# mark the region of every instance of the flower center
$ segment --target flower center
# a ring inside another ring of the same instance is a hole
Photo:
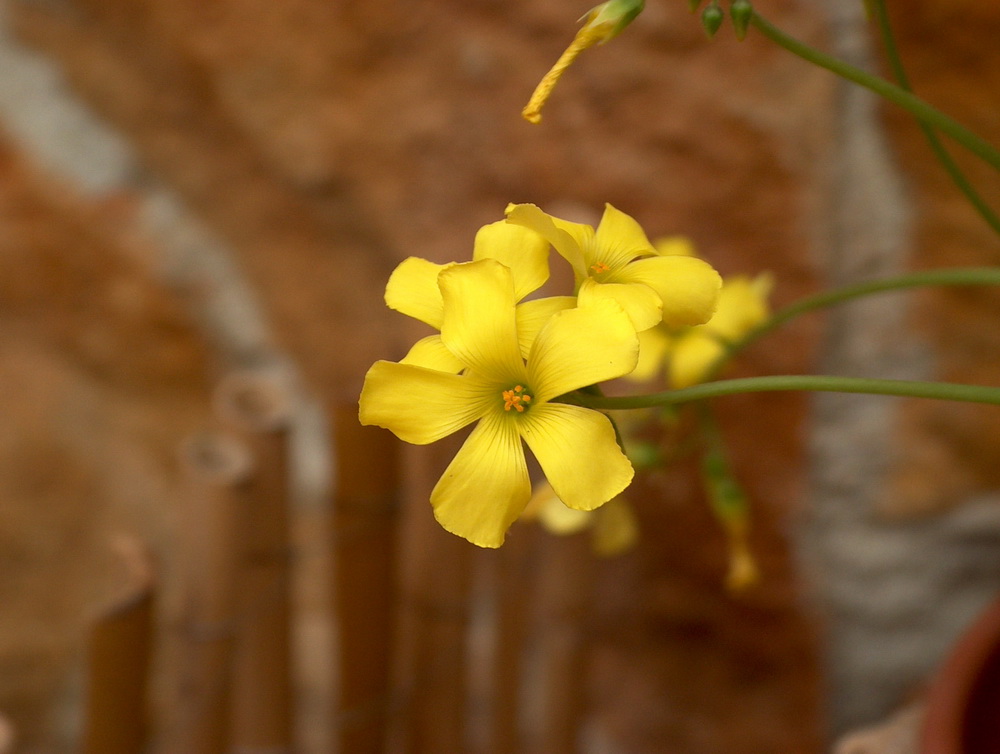
[[[517,385],[511,389],[502,391],[502,397],[504,401],[504,410],[508,412],[513,409],[519,413],[523,413],[532,400],[532,396],[526,392],[522,385]]]
[[[597,275],[610,271],[610,267],[606,264],[602,262],[598,262],[590,266],[590,271]]]

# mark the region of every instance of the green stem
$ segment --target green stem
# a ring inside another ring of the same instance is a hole
[[[825,308],[876,293],[923,287],[1000,285],[1000,267],[987,267],[981,268],[969,267],[965,268],[948,268],[915,272],[889,278],[867,281],[812,295],[799,300],[773,314],[769,319],[748,333],[740,340],[727,347],[727,352],[721,361],[726,361],[736,353],[791,320],[805,313]]]
[[[770,23],[755,11],[749,22],[770,40],[796,55],[876,93],[910,112],[920,121],[949,136],[1000,172],[1000,152],[987,142],[954,120],[906,90],[870,73],[817,50],[788,35]]]
[[[780,391],[807,391],[853,393],[934,399],[1000,405],[1000,388],[995,387],[949,383],[894,380],[821,375],[779,375],[725,380],[701,384],[686,388],[639,396],[609,397],[574,394],[575,403],[590,408],[602,410],[636,409],[670,405],[742,393]]]
[[[978,212],[982,218],[996,233],[1000,234],[1000,220],[971,184],[944,146],[932,127],[922,120],[917,121],[936,157],[957,187]],[[871,0],[870,9],[877,21],[888,61],[895,77],[901,87],[909,92],[913,91],[901,59],[892,30],[884,0]]]

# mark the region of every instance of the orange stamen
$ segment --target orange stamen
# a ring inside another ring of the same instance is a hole
[[[610,267],[606,264],[602,262],[598,262],[590,267],[590,270],[595,274],[600,274],[609,271]]]
[[[502,392],[502,397],[505,401],[504,410],[509,411],[513,409],[519,413],[523,413],[526,407],[524,404],[530,403],[532,399],[531,395],[523,392],[525,387],[518,385],[510,390],[506,390]]]

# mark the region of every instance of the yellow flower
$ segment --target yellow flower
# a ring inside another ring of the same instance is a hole
[[[549,533],[559,536],[567,536],[590,528],[593,551],[600,557],[611,557],[624,553],[635,545],[638,539],[638,525],[633,510],[627,500],[621,496],[616,497],[595,511],[583,511],[567,507],[554,492],[550,484],[546,482],[537,486],[522,516],[523,520],[537,520]]]
[[[773,284],[771,276],[765,273],[753,278],[745,276],[735,276],[724,281],[716,313],[708,323],[698,327],[693,327],[675,337],[669,348],[668,372],[671,386],[681,388],[696,384],[704,380],[713,364],[724,355],[727,344],[735,342],[769,317],[768,297]]]
[[[536,124],[541,121],[541,110],[559,79],[580,53],[592,46],[605,43],[621,32],[643,10],[644,0],[609,0],[592,9],[583,17],[584,23],[572,42],[537,86],[528,103],[522,111],[522,116],[530,122]]]
[[[379,361],[368,371],[360,400],[361,424],[383,426],[408,443],[431,443],[473,423],[477,424],[433,490],[430,498],[438,521],[446,529],[483,547],[499,547],[510,524],[520,515],[531,494],[522,440],[529,446],[559,497],[572,507],[590,511],[619,494],[632,481],[633,468],[618,446],[611,421],[601,412],[553,401],[568,392],[626,374],[634,367],[639,345],[627,316],[611,303],[598,308],[565,310],[552,315],[535,338],[526,361],[520,353],[515,315],[515,285],[511,269],[494,259],[485,259],[442,269],[437,277],[442,300],[441,341],[465,368],[461,375],[414,365]]]
[[[511,269],[516,299],[520,300],[542,286],[549,277],[548,256],[548,242],[532,231],[500,221],[482,227],[477,233],[474,244],[473,260],[496,259]],[[394,269],[386,287],[385,300],[389,307],[440,330],[443,317],[443,303],[438,284],[438,274],[451,265],[441,265],[416,257],[409,257]],[[534,337],[551,314],[575,306],[575,297],[560,296],[533,300],[520,304],[517,309],[517,322],[522,355],[526,356]],[[456,373],[465,366],[444,347],[440,335],[435,334],[422,339],[415,344],[401,362]]]
[[[533,204],[520,204],[507,207],[507,222],[531,229],[546,239],[574,268],[579,307],[586,307],[596,301],[612,299],[624,309],[639,332],[649,329],[661,321],[671,328],[705,323],[715,310],[721,282],[719,275],[709,264],[698,258],[678,255],[662,256],[658,254],[637,222],[628,215],[608,204],[597,228],[552,217]]]

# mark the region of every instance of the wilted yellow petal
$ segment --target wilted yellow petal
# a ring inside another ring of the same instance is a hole
[[[519,301],[542,286],[549,277],[548,255],[549,241],[534,231],[522,226],[500,221],[482,227],[477,233],[474,245],[473,259],[477,260],[489,258],[496,259],[511,270],[513,280],[515,301]]]
[[[530,480],[516,422],[510,421],[501,413],[491,411],[486,414],[470,435],[433,490],[431,496],[435,517],[443,528],[481,547],[496,548],[503,544],[506,531],[523,510],[531,494]]]
[[[439,265],[418,257],[409,257],[396,267],[389,279],[385,293],[385,301],[388,307],[440,329],[443,311],[442,299],[437,282],[439,272],[449,265]]]
[[[546,401],[573,390],[622,376],[634,368],[638,354],[638,341],[634,329],[623,311],[611,302],[600,302],[587,309],[576,308],[555,313],[537,335],[528,359],[528,383],[534,392],[535,401]]]
[[[609,419],[601,413],[581,407],[562,404],[546,403],[534,407],[519,418],[518,423],[522,436],[535,455],[555,493],[567,506],[581,510],[592,510],[607,502],[627,487],[633,476],[632,466],[617,444],[614,429]]]
[[[554,313],[576,307],[576,296],[556,296],[526,301],[518,304],[516,308],[516,319],[521,355],[526,358],[539,331],[546,324]]]
[[[615,272],[612,279],[616,282],[642,283],[654,290],[662,301],[662,320],[668,327],[676,327],[702,324],[710,319],[715,310],[722,282],[721,277],[709,264],[697,258],[681,256],[656,256],[635,261]]]
[[[600,283],[589,277],[581,284],[578,295],[578,305],[580,309],[588,308],[602,302],[614,301],[626,312],[636,331],[641,332],[661,322],[663,305],[659,295],[650,287],[640,283]]]
[[[514,295],[511,270],[493,258],[453,265],[439,274],[438,282],[444,301],[444,316],[441,329],[442,340],[447,348],[461,361],[476,372],[503,380],[523,380],[524,364],[520,354],[516,325]]]
[[[439,334],[435,334],[426,337],[416,342],[407,354],[399,363],[408,364],[424,367],[438,371],[448,372],[456,374],[464,369],[465,365],[454,356],[444,345]]]
[[[483,415],[492,399],[495,403],[494,389],[477,378],[441,372],[417,366],[378,360],[367,372],[359,402],[359,416],[361,424],[381,426],[391,431],[404,441],[415,444],[428,444],[449,435]]]

